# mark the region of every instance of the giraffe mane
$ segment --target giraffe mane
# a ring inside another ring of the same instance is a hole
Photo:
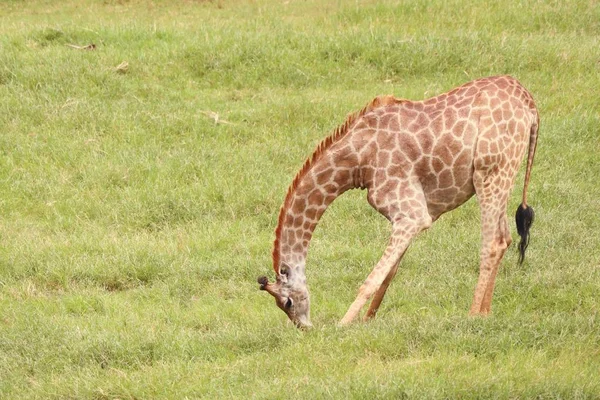
[[[296,175],[288,189],[283,203],[280,209],[277,226],[275,230],[275,239],[272,253],[274,270],[277,276],[279,275],[281,234],[285,217],[288,210],[294,193],[302,179],[320,158],[325,151],[344,137],[349,131],[349,129],[358,119],[376,108],[391,105],[398,104],[407,100],[398,99],[391,95],[385,96],[377,96],[361,110],[348,115],[345,122],[336,128],[333,133],[319,143],[312,155],[307,158],[302,167]]]

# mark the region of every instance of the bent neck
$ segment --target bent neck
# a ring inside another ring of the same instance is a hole
[[[297,272],[300,279],[305,280],[304,276],[305,264],[309,245],[314,231],[321,217],[329,205],[340,195],[347,190],[353,188],[351,170],[347,167],[342,168],[336,167],[326,159],[321,159],[305,171],[301,171],[296,178],[290,188],[280,212],[273,252],[274,269],[278,274],[280,266],[284,263]]]

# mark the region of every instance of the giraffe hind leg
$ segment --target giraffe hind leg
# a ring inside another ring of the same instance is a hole
[[[496,277],[500,263],[508,247],[512,241],[507,220],[507,203],[510,190],[506,189],[508,181],[513,180],[505,174],[496,172],[491,175],[476,171],[474,175],[474,183],[480,206],[481,216],[482,238],[480,257],[480,269],[478,281],[470,310],[470,315],[484,315],[490,312]]]
[[[491,313],[491,303],[493,295],[495,284],[496,276],[499,268],[500,260],[497,266],[493,270],[485,292],[480,310],[480,313],[484,315]],[[500,225],[501,231],[498,237],[500,242],[499,248],[504,248],[503,252],[505,252],[512,242],[508,225],[506,214],[501,219]],[[502,237],[504,238],[504,242],[502,242]]]

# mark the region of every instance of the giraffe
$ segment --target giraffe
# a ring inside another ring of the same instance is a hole
[[[298,172],[288,190],[279,213],[272,255],[276,281],[271,283],[265,276],[258,278],[259,287],[275,297],[276,303],[298,328],[310,328],[310,301],[305,272],[305,262],[311,238],[321,216],[334,199],[349,189],[367,189],[368,203],[391,222],[392,233],[384,253],[358,292],[357,297],[339,323],[345,325],[356,319],[364,305],[372,298],[370,305],[363,318],[367,320],[375,316],[387,289],[395,275],[400,261],[411,241],[418,233],[428,228],[443,214],[460,206],[475,194],[480,207],[481,229],[480,270],[470,310],[470,315],[485,315],[489,313],[499,264],[512,241],[507,220],[508,201],[526,147],[528,151],[522,200],[515,217],[520,238],[519,250],[521,263],[529,241],[529,229],[534,218],[533,210],[527,203],[527,192],[536,147],[539,118],[532,96],[517,80],[509,76],[493,76],[472,81],[441,95],[421,101],[413,101],[387,96],[378,96],[359,112],[349,115],[345,122],[320,144]]]

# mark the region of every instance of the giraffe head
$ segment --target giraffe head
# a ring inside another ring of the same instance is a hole
[[[308,290],[305,283],[304,277],[294,270],[283,263],[277,276],[275,283],[270,283],[265,275],[257,279],[260,286],[260,290],[264,290],[275,297],[276,304],[289,318],[298,328],[305,329],[312,327],[310,320],[310,302]]]

